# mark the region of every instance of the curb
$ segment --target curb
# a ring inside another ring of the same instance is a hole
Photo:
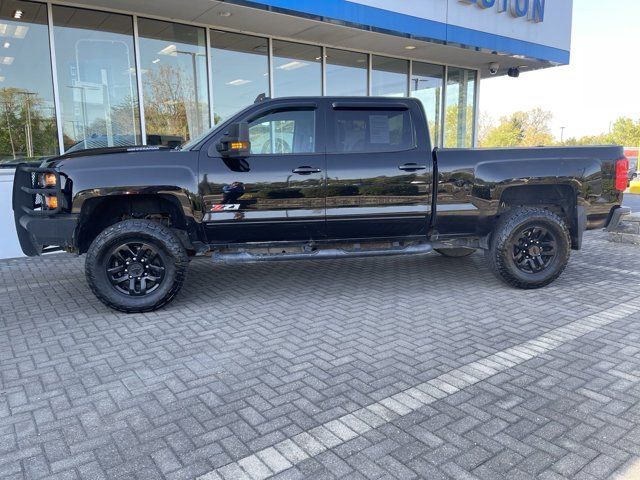
[[[632,214],[625,217],[615,230],[609,232],[609,240],[613,242],[631,244],[636,245],[640,245],[640,214]]]

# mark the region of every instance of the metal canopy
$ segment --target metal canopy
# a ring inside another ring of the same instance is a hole
[[[84,0],[81,5],[74,3],[73,5],[147,16],[229,30],[287,39],[340,48],[447,65],[457,66],[480,70],[483,77],[489,76],[488,64],[497,61],[500,65],[500,75],[506,74],[507,68],[520,67],[523,72],[555,65],[548,62],[494,53],[477,49],[446,45],[347,26],[244,6],[217,0],[190,0],[179,2],[172,0],[155,0],[151,2],[134,2],[130,0]],[[408,50],[407,46],[416,48]]]

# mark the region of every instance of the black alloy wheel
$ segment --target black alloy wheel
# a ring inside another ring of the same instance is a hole
[[[498,278],[512,286],[523,289],[532,289],[544,287],[557,279],[565,269],[569,260],[571,249],[571,236],[566,220],[557,214],[545,208],[525,206],[527,207],[516,207],[502,214],[491,233],[489,249],[485,250],[485,255],[491,268]]]
[[[159,288],[165,277],[165,267],[162,257],[154,246],[143,242],[127,242],[112,248],[106,266],[106,272],[111,283],[118,292],[132,296],[142,296],[150,294]]]
[[[180,290],[184,282],[189,262],[189,255],[175,232],[170,228],[152,220],[130,219],[109,226],[95,238],[87,252],[85,265],[87,279],[90,287],[99,300],[111,308],[128,313],[153,311],[171,302]]]
[[[526,273],[538,273],[548,268],[555,258],[557,251],[557,240],[551,231],[543,226],[535,226],[526,229],[516,235],[514,239],[513,252],[513,259],[518,269]]]

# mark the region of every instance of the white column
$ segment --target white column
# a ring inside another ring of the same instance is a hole
[[[144,100],[142,82],[142,74],[140,60],[139,38],[138,29],[138,19],[137,15],[133,15],[134,45],[135,62],[136,72],[136,78],[138,94],[138,102],[140,122],[142,145],[147,145],[146,127],[146,122],[144,108]]]
[[[62,118],[61,103],[60,104],[57,68],[54,36],[53,31],[53,23],[52,4],[47,2],[48,31],[49,29],[49,43],[52,74],[54,101],[54,105],[56,117],[57,128],[59,147],[59,153],[64,154],[64,142]]]

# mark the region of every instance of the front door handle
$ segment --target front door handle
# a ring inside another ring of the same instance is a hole
[[[320,169],[308,166],[300,166],[300,167],[293,169],[292,172],[296,174],[305,175],[309,175],[315,173],[319,173],[323,170]]]
[[[400,165],[398,168],[403,171],[413,171],[426,170],[426,165],[419,165],[415,163],[406,163],[408,164]]]

